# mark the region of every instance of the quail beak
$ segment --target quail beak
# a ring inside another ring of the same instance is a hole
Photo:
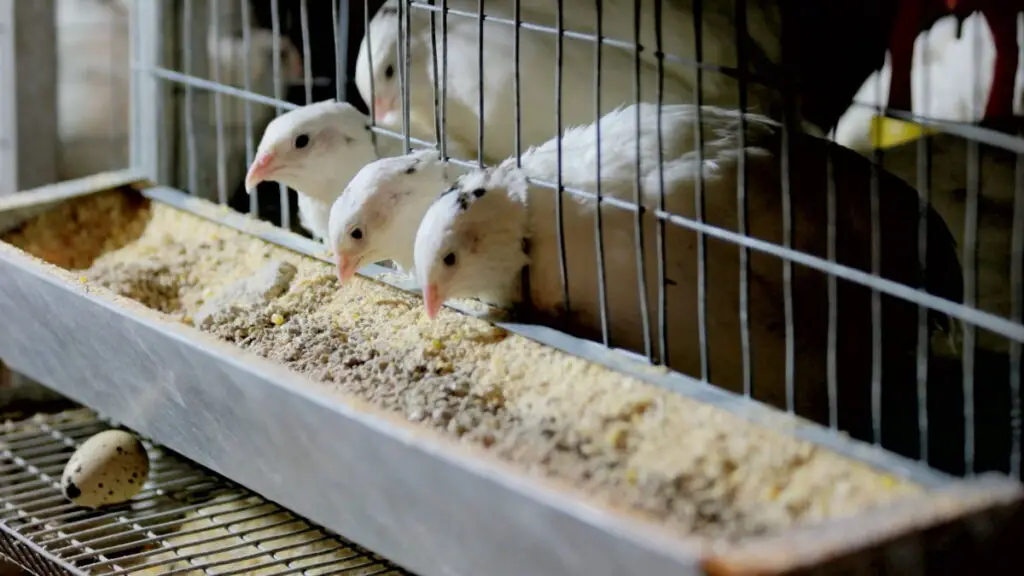
[[[336,262],[339,284],[342,285],[346,284],[353,276],[358,268],[361,258],[351,258],[348,254],[342,253],[338,255]]]
[[[376,122],[385,122],[394,111],[396,98],[385,98],[379,97],[374,99],[374,118]]]
[[[249,169],[244,182],[247,193],[251,194],[261,182],[268,180],[275,167],[273,163],[275,156],[273,152],[266,152],[256,158]]]
[[[443,301],[439,296],[437,288],[435,284],[428,284],[423,292],[425,306],[427,315],[429,319],[434,320],[438,313]]]

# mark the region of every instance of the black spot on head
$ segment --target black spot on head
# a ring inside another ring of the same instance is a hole
[[[65,495],[69,498],[73,499],[78,497],[82,494],[81,490],[72,482],[69,482],[65,487]]]
[[[119,454],[123,454],[124,451],[122,447],[118,446],[116,449],[116,452]]]
[[[82,472],[82,466],[77,466],[75,469],[75,473],[77,474]]]
[[[468,199],[465,194],[459,194],[457,201],[460,211],[464,211],[468,209],[468,203],[469,205]]]
[[[478,188],[474,190],[473,190],[472,194],[477,198],[480,198],[484,196],[486,192],[486,190],[482,188]]]

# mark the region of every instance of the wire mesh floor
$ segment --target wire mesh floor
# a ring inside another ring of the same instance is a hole
[[[85,408],[1,424],[0,446],[0,553],[35,574],[255,575],[262,576],[297,575],[400,575],[409,573],[266,500],[147,441],[146,445],[152,465],[144,490],[128,503],[92,511],[72,504],[62,494],[58,486],[66,462],[81,443],[94,434],[112,427]]]

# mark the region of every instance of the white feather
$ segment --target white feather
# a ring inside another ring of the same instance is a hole
[[[428,210],[417,233],[415,262],[421,283],[440,285],[446,298],[476,297],[504,307],[520,300],[518,281],[521,262],[520,246],[511,238],[530,238],[530,297],[533,307],[553,316],[563,304],[554,193],[550,189],[526,185],[525,177],[554,183],[557,176],[557,138],[523,153],[521,171],[510,158],[495,169],[472,172],[458,181],[461,194],[446,194]],[[562,137],[563,161],[561,177],[564,187],[594,193],[599,188],[603,196],[632,201],[637,181],[643,191],[643,205],[656,208],[663,175],[667,197],[683,191],[691,193],[699,175],[710,188],[720,181],[724,164],[730,169],[738,154],[738,114],[708,107],[702,108],[705,140],[702,164],[693,148],[698,108],[685,105],[663,107],[661,123],[663,163],[658,161],[658,106],[651,103],[617,109],[600,119],[600,160],[597,147],[597,125],[569,128]],[[602,211],[605,266],[614,278],[607,286],[609,321],[620,344],[636,343],[638,315],[637,269],[632,212],[607,206]],[[600,326],[594,227],[595,201],[566,194],[563,198],[563,220],[570,303],[576,315],[574,323],[592,331]],[[493,256],[484,248],[459,255],[461,272],[451,273],[440,261],[460,243],[494,244],[501,255]],[[753,128],[775,126],[766,118],[748,114]],[[670,262],[669,277],[687,274],[682,262]],[[488,238],[472,238],[474,230],[486,229]],[[476,199],[469,191],[482,189],[488,192]],[[764,152],[749,147],[747,154],[753,158]],[[676,205],[676,213],[686,213],[686,207]],[[460,203],[472,205],[473,209],[461,209]],[[638,142],[636,115],[640,121]],[[637,143],[640,161],[637,167]]]
[[[447,20],[447,68],[445,136],[467,150],[476,150],[479,120],[485,124],[483,158],[495,163],[514,154],[515,110],[514,28],[501,23],[484,23],[484,79],[479,79],[478,21],[452,15]],[[630,51],[606,45],[602,50],[601,111],[594,112],[595,50],[591,41],[566,36],[562,49],[562,126],[585,124],[617,107],[638,101],[633,88],[634,56]],[[553,34],[524,28],[520,32],[520,134],[523,147],[542,143],[556,135],[556,39]],[[378,118],[385,125],[401,130],[397,18],[392,0],[377,13],[362,44],[357,62],[356,83],[365,101],[371,102],[371,70],[373,96],[393,112]],[[410,127],[414,137],[434,141],[434,68],[429,15],[418,9],[411,14],[410,53]],[[727,8],[708,9],[705,18],[705,62],[735,67],[735,36],[730,2]],[[693,24],[688,2],[664,2],[667,52],[688,57],[693,57]],[[697,85],[693,66],[667,62],[663,90],[664,103],[691,103]],[[604,35],[632,40],[633,1],[615,0],[604,3]],[[720,74],[704,73],[704,102],[731,106],[737,102],[739,91],[734,81]],[[565,2],[565,29],[591,33],[596,31],[594,2]],[[652,50],[644,50],[640,64],[640,101],[657,101],[657,65]],[[535,0],[523,3],[521,20],[553,26],[556,18],[554,4]],[[752,91],[750,109],[771,108],[775,93]],[[654,47],[653,10],[643,12],[643,38]],[[772,43],[762,8],[754,5],[759,36]],[[476,1],[460,0],[448,4],[452,9],[477,10]],[[511,17],[511,4],[488,8],[488,14]],[[441,60],[443,34],[436,24],[437,61]],[[479,109],[479,87],[482,82],[484,93],[483,113]]]
[[[637,142],[633,106],[616,111],[601,118],[601,176],[597,177],[596,126],[569,129],[563,137],[562,184],[567,188],[602,194],[631,202],[638,182],[645,211],[637,224],[635,213],[606,202],[601,206],[605,302],[609,344],[642,354],[648,341],[659,358],[659,263],[663,261],[668,366],[701,378],[698,236],[674,221],[664,225],[664,260],[658,246],[658,220],[653,213],[664,189],[664,212],[695,220],[698,192],[702,190],[704,223],[733,231],[738,225],[739,157],[746,155],[746,216],[749,236],[782,245],[781,129],[767,117],[710,107],[699,109],[705,140],[702,159],[693,148],[698,108],[674,105],[663,110],[661,164],[658,160],[656,104],[639,106],[641,131]],[[526,180],[556,180],[555,141],[525,152],[520,170],[511,159],[494,169],[475,171],[461,178],[455,191],[441,196],[426,212],[417,231],[414,259],[419,283],[433,302],[475,297],[503,307],[526,299],[541,321],[595,340],[602,337],[602,312],[595,228],[596,202],[562,193],[564,256],[569,315],[564,314],[563,277],[555,209],[558,196],[550,189]],[[870,164],[862,157],[803,134],[791,139],[790,192],[794,226],[793,249],[826,255],[826,158],[832,158],[836,182],[837,235],[845,240],[838,246],[837,261],[863,268],[870,264]],[[779,259],[751,250],[746,269],[751,367],[759,400],[786,406],[786,324],[782,267]],[[740,356],[740,252],[736,244],[708,237],[704,245],[705,313],[709,373],[717,385],[742,391],[744,371]],[[827,399],[824,389],[828,297],[823,274],[795,265],[792,278],[798,389],[797,407],[827,418]],[[850,345],[841,348],[840,394],[850,397],[864,391],[870,378],[870,298],[841,284],[843,337]],[[916,192],[884,172],[880,180],[884,238],[901,237],[898,225],[917,216]],[[933,277],[947,284],[928,288],[949,296],[959,285],[951,268],[956,265],[956,252],[940,221],[930,222],[929,259],[936,258]],[[914,306],[887,301],[885,347],[916,341],[916,312]],[[914,282],[916,248],[886,243],[882,272],[887,278],[906,283]],[[521,268],[529,264],[528,291],[520,286]],[[912,377],[912,349],[892,359],[904,359]],[[520,241],[529,238],[528,256]],[[640,149],[639,172],[636,167],[636,146]],[[636,239],[639,224],[643,251]],[[649,338],[643,332],[646,313]],[[647,283],[642,294],[639,279]]]
[[[307,105],[282,114],[268,124],[259,144],[257,158],[269,153],[275,154],[277,166],[272,175],[266,178],[289,186],[299,193],[300,222],[319,240],[329,239],[329,218],[332,204],[342,193],[353,177],[365,166],[381,158],[401,155],[404,150],[400,141],[386,136],[379,136],[375,147],[368,117],[350,104],[329,100]],[[307,135],[311,143],[305,148],[299,149],[293,144],[299,135]]]
[[[416,232],[423,215],[436,197],[449,186],[462,171],[453,165],[442,162],[437,151],[428,149],[397,157],[381,159],[367,165],[354,176],[345,191],[331,206],[329,229],[329,244],[336,255],[342,251],[357,262],[368,263],[390,260],[407,273],[414,269],[413,247]],[[360,239],[351,238],[351,231],[359,229]]]

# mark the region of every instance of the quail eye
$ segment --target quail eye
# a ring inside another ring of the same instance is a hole
[[[360,228],[354,228],[350,233],[351,238],[358,240],[362,239],[363,235],[363,233]]]
[[[389,79],[393,78],[395,71],[393,65],[390,65],[386,68],[385,73],[385,77]]]
[[[443,262],[447,267],[451,267],[455,265],[456,261],[456,255],[452,252],[450,252],[444,257]]]
[[[310,141],[309,135],[305,134],[301,134],[296,137],[295,142],[295,148],[300,149],[307,147]]]

